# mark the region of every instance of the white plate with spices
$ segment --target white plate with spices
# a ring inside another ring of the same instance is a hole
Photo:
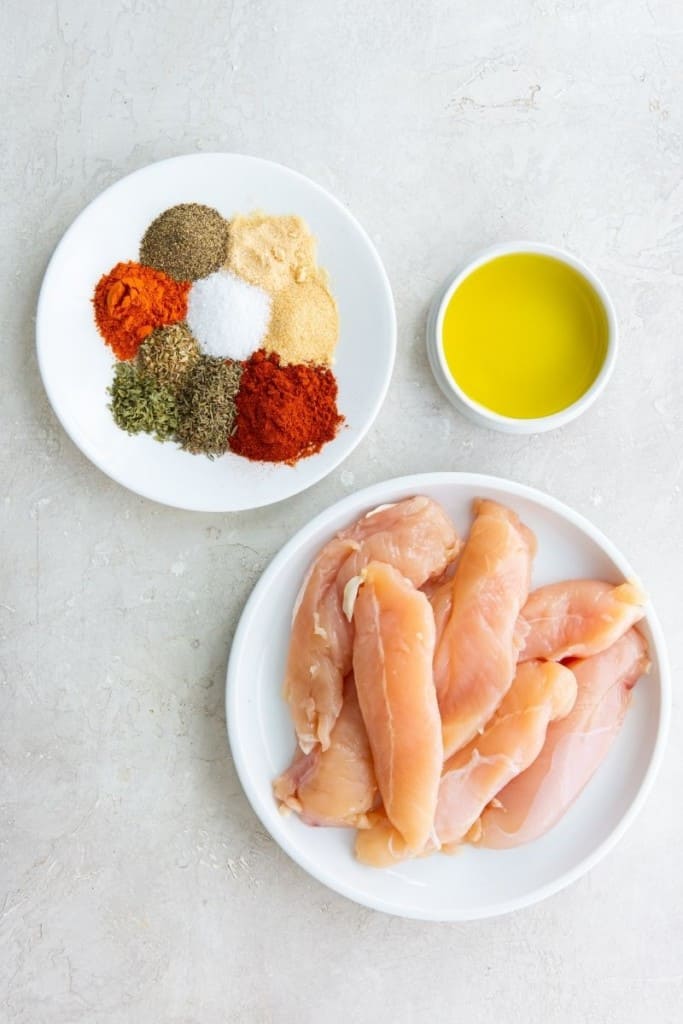
[[[396,321],[390,286],[380,258],[364,230],[340,202],[312,181],[278,164],[237,154],[202,154],[174,158],[145,167],[114,184],[88,206],[64,235],[50,262],[41,289],[37,315],[37,349],[42,378],[53,409],[73,441],[103,472],[138,494],[175,507],[209,511],[233,511],[264,506],[289,497],[316,483],[341,463],[360,442],[378,413],[389,385],[395,355]],[[338,409],[346,421],[336,436],[317,453],[292,465],[256,462],[228,453],[214,460],[184,451],[173,443],[160,444],[147,434],[129,435],[116,426],[108,406],[114,356],[96,330],[91,299],[97,281],[117,263],[138,260],[139,244],[149,224],[165,209],[181,203],[200,203],[215,208],[226,218],[260,209],[274,215],[294,214],[306,221],[317,242],[317,263],[328,272],[330,288],[338,304],[340,332],[333,369],[338,385]]]
[[[294,747],[293,726],[281,691],[294,601],[308,566],[322,545],[338,531],[374,507],[420,493],[441,502],[463,537],[470,527],[472,499],[486,496],[511,507],[536,534],[538,545],[532,587],[567,578],[590,577],[617,583],[637,577],[632,567],[608,539],[579,514],[539,491],[502,479],[471,474],[435,473],[385,481],[348,497],[323,512],[290,540],[263,574],[246,605],[233,642],[227,674],[226,709],[231,750],[244,790],[257,815],[275,840],[308,873],[332,889],[365,906],[401,916],[431,920],[463,921],[499,915],[540,901],[580,878],[612,849],[636,817],[655,778],[664,749],[670,710],[670,684],[664,640],[652,605],[639,625],[649,644],[651,671],[638,682],[623,726],[605,760],[578,799],[555,827],[532,843],[509,850],[485,850],[467,846],[455,856],[439,854],[381,869],[366,867],[353,858],[354,830],[306,826],[295,814],[281,815],[273,797],[272,782],[290,763]]]

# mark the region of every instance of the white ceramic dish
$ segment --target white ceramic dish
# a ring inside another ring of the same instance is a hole
[[[396,341],[395,313],[389,282],[376,250],[360,225],[336,199],[310,180],[278,164],[236,154],[205,154],[180,157],[150,165],[120,180],[91,203],[74,222],[57,247],[46,272],[38,304],[37,339],[39,366],[49,399],[64,428],[81,450],[110,477],[141,495],[172,506],[209,511],[229,511],[264,506],[296,494],[323,478],[348,456],[369,429],[383,402],[392,372]],[[213,461],[184,452],[172,443],[160,444],[147,435],[129,436],[116,426],[107,407],[114,360],[94,326],[91,299],[96,282],[117,262],[137,259],[140,240],[148,224],[163,210],[177,203],[197,201],[215,207],[226,216],[259,208],[275,214],[296,213],[305,219],[318,240],[318,262],[328,270],[340,313],[340,333],[335,370],[339,386],[338,407],[347,420],[337,437],[317,454],[292,467],[254,463],[230,454]]]
[[[664,643],[654,611],[649,607],[643,629],[650,643],[652,670],[635,688],[633,702],[614,747],[583,794],[555,829],[535,843],[511,851],[489,851],[466,848],[457,856],[437,855],[382,871],[362,866],[353,857],[353,833],[348,830],[306,827],[295,815],[280,815],[270,789],[274,777],[289,764],[294,746],[292,725],[281,692],[293,602],[307,568],[316,552],[337,530],[376,505],[422,492],[442,502],[463,534],[469,529],[472,498],[485,495],[509,504],[536,533],[539,544],[533,586],[568,577],[593,576],[619,581],[635,574],[625,559],[597,529],[577,513],[541,492],[501,479],[469,474],[439,473],[407,477],[381,483],[346,498],[321,514],[291,539],[263,574],[246,605],[234,639],[227,674],[226,703],[229,738],[236,768],[252,807],[275,840],[305,870],[330,888],[364,905],[401,916],[433,920],[461,921],[498,915],[541,900],[578,879],[614,846],[638,813],[655,776],[663,751],[669,718],[670,686]]]
[[[528,434],[547,431],[567,424],[583,413],[599,396],[606,386],[612,373],[617,356],[618,338],[616,315],[611,299],[599,278],[580,260],[564,250],[541,243],[518,241],[498,245],[485,250],[454,276],[449,277],[437,294],[430,309],[427,327],[427,348],[430,365],[438,385],[449,402],[463,415],[474,423],[507,433]],[[484,264],[501,256],[524,252],[545,255],[565,263],[586,279],[597,294],[604,308],[608,331],[605,359],[598,375],[589,389],[573,404],[552,415],[526,419],[503,416],[475,401],[461,389],[447,365],[441,341],[445,311],[453,294],[466,278]]]

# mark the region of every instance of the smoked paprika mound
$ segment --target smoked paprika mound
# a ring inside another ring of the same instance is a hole
[[[279,356],[259,350],[245,364],[236,400],[237,428],[230,440],[232,452],[253,460],[294,464],[299,459],[316,453],[335,436],[343,420],[337,409],[337,385],[334,375],[328,369],[302,364],[280,365]]]
[[[190,282],[178,282],[161,271],[133,262],[118,264],[97,283],[93,300],[97,326],[105,341],[113,350],[119,360],[128,360],[135,356],[141,343],[155,328],[184,320],[187,310],[187,298],[190,286]]]

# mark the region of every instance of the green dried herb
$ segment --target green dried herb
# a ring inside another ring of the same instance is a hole
[[[178,281],[192,281],[207,276],[221,267],[227,258],[228,236],[228,223],[216,209],[200,204],[193,203],[178,205],[166,210],[151,223],[143,237],[140,248],[140,262],[163,271]]]
[[[152,434],[158,441],[168,440],[175,435],[178,421],[176,403],[172,392],[159,384],[152,378],[140,372],[132,362],[120,362],[115,365],[114,379],[108,391],[112,398],[109,407],[118,426],[130,434],[143,432]]]
[[[200,353],[198,344],[185,322],[157,328],[144,340],[138,351],[138,362],[143,373],[154,378],[157,383],[175,392],[182,383],[193,364],[198,360]]]
[[[177,437],[183,448],[195,454],[203,453],[211,457],[224,453],[228,446],[228,440],[234,431],[236,414],[235,401],[242,373],[242,365],[238,362],[202,355],[191,368],[177,397],[178,418]]]

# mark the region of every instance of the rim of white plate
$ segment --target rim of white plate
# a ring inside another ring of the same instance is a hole
[[[461,922],[500,916],[539,902],[565,888],[588,872],[614,848],[638,815],[651,789],[661,764],[669,731],[671,708],[671,681],[665,639],[657,616],[649,600],[645,620],[651,632],[652,644],[659,671],[660,711],[656,738],[650,761],[630,806],[612,831],[594,851],[556,879],[529,892],[523,897],[483,906],[464,915],[456,912],[446,914],[423,912],[419,909],[400,910],[381,898],[359,899],[353,888],[341,881],[292,843],[284,830],[275,836],[260,811],[263,802],[247,771],[236,724],[238,715],[238,691],[237,680],[243,639],[250,629],[262,592],[295,550],[312,534],[348,509],[355,512],[360,501],[369,504],[391,500],[387,490],[420,492],[420,488],[440,483],[450,483],[503,489],[513,496],[529,499],[558,514],[583,531],[611,558],[626,578],[636,578],[637,574],[616,546],[584,516],[559,500],[535,488],[493,475],[455,472],[434,472],[400,477],[376,483],[351,494],[330,506],[294,534],[268,565],[254,587],[241,614],[230,651],[226,677],[226,724],[232,756],[241,784],[254,812],[272,837],[294,862],[324,885],[358,904],[400,917],[439,922]]]
[[[123,176],[96,195],[80,212],[62,235],[48,261],[41,285],[36,310],[36,349],[40,376],[52,409],[69,438],[98,469],[111,479],[133,493],[167,507],[199,512],[244,511],[276,504],[309,489],[337,469],[362,441],[378,416],[387,395],[394,368],[397,344],[397,324],[395,304],[389,278],[376,246],[363,226],[345,205],[330,192],[309,177],[278,162],[244,153],[213,151],[206,153],[192,153],[180,154],[147,164]],[[310,188],[324,196],[351,222],[367,244],[370,255],[375,264],[390,313],[390,356],[382,383],[364,426],[356,431],[353,444],[335,457],[325,471],[299,487],[289,491],[281,496],[258,504],[229,509],[219,508],[189,501],[166,501],[144,486],[131,486],[120,473],[109,469],[86,437],[73,430],[44,365],[44,303],[51,277],[55,274],[61,252],[93,206],[100,204],[134,178],[141,178],[155,169],[186,161],[211,159],[214,158],[242,160],[272,167],[286,175],[306,183]]]

